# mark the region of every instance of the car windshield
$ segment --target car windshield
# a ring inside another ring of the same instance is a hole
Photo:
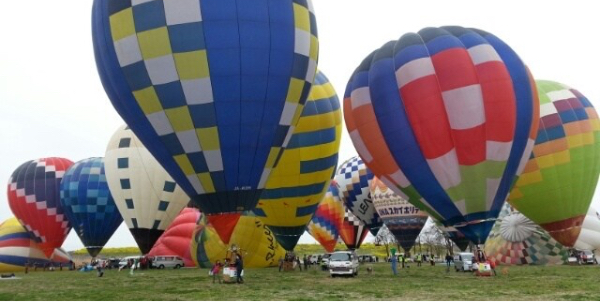
[[[351,259],[350,254],[344,253],[339,253],[335,254],[332,254],[330,258],[330,261],[350,261]]]
[[[463,261],[471,261],[473,260],[473,256],[475,255],[471,254],[462,254],[461,257]]]

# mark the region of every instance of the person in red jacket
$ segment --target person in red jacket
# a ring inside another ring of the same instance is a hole
[[[218,259],[217,261],[212,268],[211,271],[213,278],[213,282],[214,284],[217,279],[220,282],[218,283],[222,283],[221,277],[220,273],[222,265],[220,261]]]

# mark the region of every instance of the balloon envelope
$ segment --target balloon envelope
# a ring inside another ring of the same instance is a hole
[[[379,216],[400,245],[407,253],[414,245],[416,240],[428,219],[429,218],[427,214],[397,195],[380,180],[374,176],[370,187],[373,203]]]
[[[319,204],[317,210],[313,216],[311,222],[307,225],[307,230],[313,237],[318,242],[329,252],[333,252],[337,243],[340,233],[340,228],[343,221],[345,210],[341,202],[339,202],[339,197],[333,195],[332,191],[329,189]]]
[[[487,241],[485,247],[485,252],[487,257],[495,259],[498,264],[516,265],[523,264],[536,264],[540,265],[551,264],[561,264],[566,261],[569,253],[565,247],[556,241],[545,231],[533,222],[517,211],[511,209],[510,205],[506,204],[503,208],[496,223],[493,228]]]
[[[334,89],[324,74],[319,71],[315,78],[315,82],[290,141],[270,176],[259,202],[254,212],[269,228],[276,236],[279,243],[287,250],[293,250],[318,206],[319,202],[325,194],[337,165],[341,134],[341,114],[339,101]]]
[[[96,157],[83,160],[77,162],[70,167],[65,174],[61,183],[61,204],[69,221],[86,248],[91,257],[96,257],[122,222],[123,220],[116,206],[108,186],[105,173],[104,159]]]
[[[600,171],[600,125],[597,113],[588,99],[576,90],[560,83],[548,81],[536,81],[540,97],[540,118],[538,135],[531,155],[523,173],[519,178],[509,196],[509,203],[523,214],[548,231],[550,235],[565,246],[572,247],[578,236],[597,184]]]
[[[19,222],[16,218],[9,218],[0,225],[0,272],[23,272],[25,265],[28,262],[32,267],[35,263],[42,264],[46,264],[48,260],[44,253],[29,233]]]
[[[378,230],[383,223],[377,212],[373,204],[371,195],[370,186],[374,176],[364,163],[362,159],[355,155],[340,165],[336,173],[334,178],[338,187],[339,196],[346,208],[368,228],[376,235]]]
[[[71,228],[60,202],[60,184],[64,174],[73,162],[64,158],[53,157],[28,161],[17,168],[10,177],[8,187],[8,199],[11,210],[22,225],[28,230],[47,256],[51,255],[56,247],[60,247],[66,238]]]
[[[179,213],[189,202],[189,198],[144,146],[127,126],[121,126],[113,135],[107,147],[105,155],[105,162],[106,176],[110,190],[119,211],[141,250],[144,254],[148,253],[158,239]]]
[[[206,224],[202,219],[192,237],[191,252],[194,261],[199,267],[209,268],[219,259],[222,263],[226,257],[232,262],[230,249],[234,245],[240,250],[244,259],[244,267],[251,268],[257,268],[277,266],[279,259],[285,257],[285,250],[280,246],[272,232],[249,210],[237,220],[229,244],[223,242],[212,225]]]
[[[359,154],[376,176],[392,185],[390,189],[446,225],[456,227],[475,243],[484,243],[515,178],[520,172],[520,162],[528,157],[537,132],[537,96],[533,82],[526,67],[510,47],[493,35],[480,30],[457,27],[424,28],[417,33],[404,34],[398,41],[390,41],[369,55],[355,71],[347,86],[344,103],[344,115],[349,134]]]
[[[311,1],[295,1],[291,0],[238,2],[227,0],[177,1],[147,1],[95,0],[93,8],[93,39],[97,65],[104,88],[117,111],[156,158],[205,214],[238,213],[255,208],[271,172],[292,134],[310,90],[316,71],[318,52],[317,28]],[[226,242],[232,230],[219,227]]]
[[[592,205],[588,210],[588,211],[582,225],[580,234],[574,246],[576,248],[582,250],[598,250],[595,252],[600,253],[599,248],[600,250],[600,212]]]
[[[184,208],[178,216],[173,221],[163,234],[158,240],[148,254],[148,256],[173,255],[180,256],[184,261],[185,267],[193,267],[195,264],[190,253],[190,246],[193,234],[201,215],[200,211],[194,208]]]

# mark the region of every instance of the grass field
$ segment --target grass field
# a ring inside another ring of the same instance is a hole
[[[126,271],[107,270],[103,278],[98,278],[95,272],[36,272],[18,275],[21,279],[0,281],[0,300],[600,300],[600,266],[565,266],[543,267],[535,266],[499,268],[497,277],[476,277],[469,273],[446,272],[442,265],[417,267],[401,270],[398,277],[393,277],[387,262],[373,265],[373,273],[368,275],[363,264],[357,278],[330,278],[328,273],[313,268],[307,271],[281,272],[276,268],[245,270],[245,284],[213,284],[206,269],[195,269],[137,271],[132,277]]]

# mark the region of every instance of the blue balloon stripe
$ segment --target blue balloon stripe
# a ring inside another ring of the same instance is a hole
[[[19,266],[24,266],[25,262],[29,262],[32,266],[34,263],[45,264],[49,262],[50,261],[46,259],[34,258],[18,256],[6,255],[0,255],[0,264],[2,263],[10,265]]]
[[[288,145],[288,149],[302,148],[303,147],[321,145],[329,143],[334,142],[336,138],[336,131],[335,127],[310,132],[297,133],[292,136]]]
[[[311,173],[321,171],[323,171],[332,167],[335,169],[338,161],[338,155],[337,153],[330,156],[323,158],[316,159],[307,161],[302,161],[300,164],[300,173],[303,174]]]
[[[313,215],[316,210],[318,206],[318,202],[317,204],[309,205],[310,206],[298,207],[296,210],[296,217],[306,216],[309,215]]]
[[[290,198],[306,196],[320,194],[326,184],[322,182],[308,185],[287,188],[267,189],[263,190],[261,198],[265,200],[273,199]]]
[[[31,239],[31,235],[29,233],[25,232],[20,232],[16,233],[13,233],[7,234],[3,236],[0,236],[0,241],[2,241],[14,239]]]

